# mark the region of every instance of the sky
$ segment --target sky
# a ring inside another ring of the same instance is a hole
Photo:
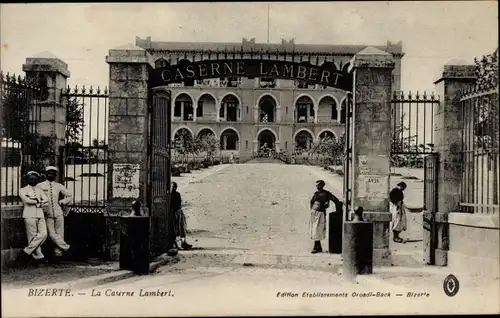
[[[0,63],[2,71],[22,74],[22,66],[26,58],[45,51],[50,52],[68,64],[71,75],[68,81],[69,85],[107,86],[109,69],[105,59],[109,49],[135,43],[135,36],[143,38],[150,36],[153,41],[176,41],[241,42],[243,37],[256,38],[256,42],[266,42],[268,34],[267,12],[268,6],[265,2],[231,3],[133,3],[95,4],[87,3],[65,4],[0,4]],[[473,62],[474,57],[493,52],[498,46],[498,28],[497,1],[445,1],[381,2],[283,2],[270,4],[269,37],[270,42],[280,43],[282,38],[289,39],[295,38],[295,43],[314,44],[352,44],[385,45],[388,40],[394,42],[403,41],[403,49],[406,54],[402,61],[402,89],[406,91],[432,91],[444,64],[455,58]]]

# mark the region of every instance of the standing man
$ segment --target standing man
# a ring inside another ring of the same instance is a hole
[[[17,261],[19,263],[28,264],[35,260],[36,264],[41,263],[44,258],[44,256],[41,250],[41,246],[45,241],[47,237],[47,229],[44,215],[43,206],[47,204],[48,200],[43,192],[37,185],[40,176],[37,172],[31,171],[26,175],[27,185],[19,190],[19,195],[24,205],[23,214],[23,218],[25,223],[28,242],[28,244],[19,255]]]
[[[229,159],[231,164],[234,164],[234,153],[232,153],[231,152],[230,157]]]
[[[177,192],[177,183],[173,181],[172,185],[171,198],[171,208],[174,213],[175,220],[174,229],[176,237],[175,244],[178,247],[177,241],[180,237],[181,244],[181,248],[186,250],[192,248],[192,246],[186,242],[187,226],[186,218],[184,213],[182,209],[182,201],[181,196],[179,192]]]
[[[341,204],[340,200],[330,192],[324,189],[325,183],[323,180],[318,180],[316,183],[317,190],[310,201],[311,216],[310,217],[310,228],[311,238],[314,242],[314,246],[311,253],[318,253],[322,252],[321,240],[324,240],[326,237],[326,211],[329,206],[329,202],[333,201],[337,207]]]
[[[63,251],[67,251],[70,247],[64,240],[64,215],[62,207],[69,204],[72,199],[70,192],[61,184],[55,181],[57,176],[58,170],[55,166],[49,166],[45,168],[47,180],[38,184],[38,186],[48,198],[48,204],[45,209],[45,213],[48,235],[53,242],[55,243],[54,256],[59,259],[63,255]],[[59,199],[62,195],[63,199]]]
[[[404,204],[404,195],[403,191],[407,188],[406,182],[399,182],[395,188],[390,191],[389,198],[391,203],[390,205],[390,209],[392,216],[392,221],[393,241],[397,243],[405,243],[405,241],[399,236],[401,232],[406,230],[407,228],[406,206]]]

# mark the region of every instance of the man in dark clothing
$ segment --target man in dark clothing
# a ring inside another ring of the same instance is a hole
[[[404,243],[404,240],[399,236],[400,232],[407,230],[406,209],[404,203],[404,195],[403,191],[405,190],[407,186],[405,182],[399,182],[395,188],[390,191],[389,198],[391,207],[392,221],[393,241],[399,243]]]
[[[340,200],[330,192],[324,189],[325,183],[322,179],[316,182],[316,186],[317,190],[314,194],[310,202],[311,215],[310,218],[310,228],[311,238],[314,242],[314,246],[312,252],[312,254],[322,252],[321,240],[326,239],[326,210],[328,209],[330,201],[333,201],[337,207],[341,205]]]
[[[179,192],[177,192],[177,183],[173,182],[172,184],[171,199],[171,208],[174,213],[175,221],[174,227],[174,231],[176,236],[175,245],[178,247],[177,241],[180,236],[181,248],[184,249],[191,249],[193,245],[191,245],[186,242],[187,226],[186,218],[182,209],[182,201],[181,196]]]

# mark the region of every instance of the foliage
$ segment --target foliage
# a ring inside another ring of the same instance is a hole
[[[67,142],[78,141],[81,139],[80,136],[83,129],[84,124],[83,113],[83,104],[80,103],[77,98],[73,97],[68,99],[66,105],[66,129],[65,133]]]
[[[207,134],[209,135],[204,135],[200,137],[199,142],[200,140],[202,152],[206,152],[207,156],[207,158],[212,159],[218,149],[219,149],[220,145],[219,139],[214,135],[212,134]]]
[[[499,52],[498,48],[494,53],[486,55],[481,59],[474,58],[474,60],[476,67],[477,85],[483,87],[492,87],[498,85],[498,69],[499,65],[498,64]]]
[[[327,158],[333,159],[334,161],[338,159],[342,158],[344,151],[344,134],[338,139],[327,137],[319,139],[311,148],[309,152],[315,154],[321,155]]]
[[[42,167],[44,158],[48,156],[56,150],[55,145],[51,137],[47,136],[42,136],[38,133],[36,125],[40,119],[42,110],[37,102],[45,99],[47,94],[46,89],[20,78],[8,77],[2,78],[1,82],[2,88],[2,92],[1,101],[3,110],[2,113],[2,133],[3,137],[21,142],[23,154],[23,169],[39,169]],[[67,112],[66,116],[67,122],[65,136],[70,142],[77,142],[83,127],[83,105],[80,104],[77,99],[71,99],[66,102],[67,108]]]
[[[203,153],[205,153],[207,158],[213,160],[214,156],[219,148],[219,139],[214,136],[216,135],[210,134],[193,137],[189,131],[183,129],[178,132],[175,137],[173,141],[173,148],[182,158],[183,162],[190,156],[194,157]]]
[[[14,81],[12,80],[2,81],[3,89],[2,103],[3,113],[2,111],[3,130],[4,136],[18,141],[29,140],[30,135],[34,134],[34,123],[40,115],[40,110],[35,104],[41,97],[41,92],[36,88],[27,84],[22,80]],[[83,105],[75,98],[71,98],[66,101],[66,137],[68,141],[78,141],[83,127]]]
[[[475,130],[477,145],[478,148],[490,149],[498,146],[493,143],[498,142],[499,136],[498,124],[499,120],[499,113],[498,100],[487,99],[485,98],[479,103],[475,103],[475,111],[479,117],[479,121],[476,125]],[[476,70],[477,81],[476,82],[476,90],[487,90],[496,87],[498,90],[498,59],[499,51],[498,48],[494,53],[483,56],[482,59],[474,59]]]

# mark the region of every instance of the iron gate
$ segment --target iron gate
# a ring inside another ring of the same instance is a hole
[[[434,147],[434,117],[435,109],[439,104],[439,98],[432,94],[428,95],[427,93],[405,94],[401,92],[394,92],[391,102],[392,110],[392,132],[393,134],[391,144],[391,176],[393,176],[394,183],[391,181],[391,188],[402,179],[413,180],[425,178],[425,171],[422,176],[425,162],[427,156],[431,156],[436,154]],[[420,208],[425,205],[423,192],[421,188],[418,192],[422,192],[420,206],[414,208]]]
[[[58,165],[60,182],[64,184],[73,197],[73,201],[69,204],[70,212],[65,220],[66,236],[66,241],[72,246],[74,258],[84,259],[105,257],[105,244],[106,222],[104,212],[106,208],[107,195],[108,153],[107,135],[108,129],[108,104],[109,96],[107,88],[84,87],[64,88],[61,92],[61,100],[66,108],[65,144],[59,148],[59,156]]]
[[[435,251],[437,247],[437,237],[436,214],[438,209],[437,204],[439,160],[439,155],[437,154],[427,155],[425,159],[424,170],[424,205],[423,226],[424,232],[423,234],[424,262],[430,265],[435,264]]]
[[[149,141],[148,150],[149,165],[148,188],[148,207],[150,212],[151,222],[151,232],[150,249],[152,258],[166,252],[173,244],[175,237],[173,229],[173,219],[170,207],[171,171],[171,91],[153,91],[150,95],[149,109],[150,121]]]
[[[353,118],[353,100],[352,93],[348,93],[346,99],[345,124],[344,153],[345,157],[344,164],[344,199],[343,197],[344,205],[344,221],[349,221],[349,212],[351,207],[352,197],[352,186],[351,169],[353,169],[353,149],[352,151],[353,141],[352,142],[354,130],[353,129],[354,125]]]

